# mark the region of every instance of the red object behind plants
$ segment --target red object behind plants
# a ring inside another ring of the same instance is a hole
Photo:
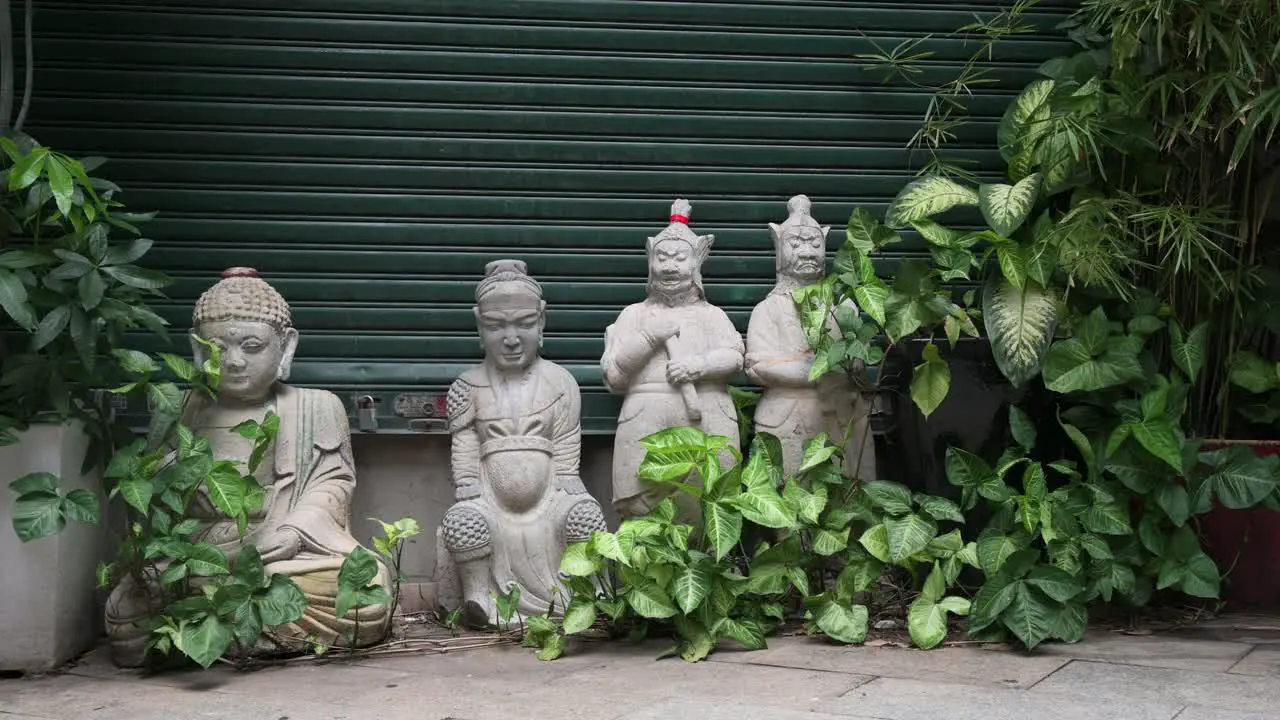
[[[1235,510],[1224,508],[1215,501],[1214,509],[1197,518],[1204,550],[1218,566],[1220,572],[1231,571],[1223,580],[1222,598],[1232,610],[1270,610],[1280,608],[1280,512],[1262,508]],[[1280,441],[1250,447],[1260,457],[1280,454]],[[1202,450],[1216,450],[1226,446],[1206,443]]]

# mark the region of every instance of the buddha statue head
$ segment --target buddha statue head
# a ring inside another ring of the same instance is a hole
[[[250,268],[237,267],[223,271],[220,281],[199,297],[193,315],[193,334],[217,345],[221,349],[222,372],[219,394],[220,400],[243,404],[259,404],[269,399],[276,382],[288,379],[298,340],[298,331],[292,326],[290,306],[275,289],[259,277],[257,271]],[[198,363],[203,363],[207,356],[206,347],[192,339],[193,353]]]
[[[821,225],[810,215],[811,203],[806,195],[798,195],[789,199],[787,207],[789,215],[783,223],[769,225],[775,246],[776,257],[775,262],[776,272],[781,276],[789,277],[806,284],[818,281],[823,276],[825,268],[826,237],[831,227]]]
[[[688,226],[691,215],[691,205],[687,200],[677,199],[671,207],[670,224],[657,235],[649,238],[647,244],[648,268],[648,297],[668,305],[684,304],[704,297],[701,269],[714,241],[714,235],[697,235]]]
[[[487,264],[485,276],[477,286],[475,294],[476,304],[474,310],[487,365],[504,372],[516,372],[526,370],[537,358],[542,345],[546,306],[540,284],[528,274],[526,263],[518,260],[497,260]]]

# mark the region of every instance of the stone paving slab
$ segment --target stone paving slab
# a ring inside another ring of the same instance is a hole
[[[292,720],[429,720],[443,716],[424,713],[420,706],[389,706],[378,708],[376,714],[367,714],[364,708],[316,702],[308,698],[312,689],[298,685],[282,687],[266,696],[205,690],[187,690],[157,685],[141,688],[135,683],[68,676],[19,682],[13,691],[6,684],[0,692],[0,712],[20,713],[53,720],[246,720],[276,720],[287,717]]]
[[[884,720],[868,716],[835,715],[802,711],[733,704],[714,704],[676,700],[669,700],[621,716],[616,720],[667,720],[693,718],[700,720]]]
[[[1280,676],[1280,648],[1269,646],[1259,646],[1253,648],[1251,652],[1230,668],[1228,672],[1234,674],[1264,676]],[[1280,716],[1280,709],[1276,712]]]
[[[1087,661],[1074,661],[1033,688],[1030,694],[1043,693],[1058,696],[1072,693],[1085,694],[1097,701],[1114,704],[1137,703],[1142,704],[1173,703],[1258,713],[1271,713],[1272,718],[1280,716],[1280,677],[1265,677],[1144,667]]]
[[[367,657],[357,660],[307,660],[241,672],[228,667],[146,676],[113,668],[102,653],[92,653],[64,674],[19,680],[0,680],[0,720],[180,720],[211,718],[234,720],[505,720],[520,718],[567,720],[906,720],[1028,720],[1275,720],[1280,717],[1280,646],[1176,632],[1143,637],[1093,631],[1076,646],[1047,645],[1030,654],[998,648],[955,647],[926,651],[891,647],[851,648],[808,637],[772,638],[768,651],[750,652],[728,643],[706,662],[690,665],[677,658],[655,659],[671,643],[657,640],[638,645],[574,640],[564,658],[548,663],[537,661],[530,649],[506,646],[446,653]],[[1266,633],[1264,619],[1225,623],[1217,632]]]
[[[1280,711],[1265,713],[1242,712],[1231,710],[1225,710],[1200,706],[1188,706],[1181,714],[1177,716],[1176,720],[1275,720]]]
[[[1226,672],[1254,649],[1252,645],[1240,642],[1196,639],[1175,635],[1151,635],[1139,636],[1113,632],[1091,631],[1081,642],[1072,644],[1049,643],[1038,647],[1034,653],[1039,656],[1101,661],[1114,663],[1211,672]]]
[[[798,637],[771,640],[769,649],[758,651],[719,652],[709,658],[715,662],[804,668],[908,679],[927,677],[940,682],[973,683],[1003,687],[1029,687],[1065,665],[1071,659],[1064,657],[1032,656],[1006,651],[956,647],[945,647],[928,651],[889,647],[876,648],[839,646],[820,639]]]
[[[1280,617],[1276,616],[1244,614],[1232,614],[1219,617],[1199,620],[1194,624],[1171,631],[1166,635],[1182,638],[1233,641],[1256,645],[1280,644]]]
[[[1090,699],[1086,689],[1077,686],[1075,693],[1057,694],[1035,694],[1026,690],[943,683],[931,680],[926,673],[921,679],[882,678],[858,687],[841,697],[816,707],[819,712],[883,718],[890,720],[919,720],[930,718],[941,720],[1026,720],[1042,718],[1056,720],[1173,720],[1184,705],[1166,701],[1119,702]]]

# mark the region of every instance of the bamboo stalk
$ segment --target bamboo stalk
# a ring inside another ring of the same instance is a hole
[[[0,133],[7,134],[11,126],[14,100],[14,63],[12,20],[9,0],[0,0]]]

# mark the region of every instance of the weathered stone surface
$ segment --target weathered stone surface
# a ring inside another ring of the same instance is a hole
[[[821,279],[825,271],[825,239],[830,226],[821,226],[810,214],[810,198],[800,194],[788,201],[788,217],[782,224],[769,224],[776,251],[777,286],[752,310],[746,342],[745,369],[748,377],[765,388],[754,415],[756,430],[776,435],[782,443],[785,473],[789,476],[799,472],[806,444],[822,431],[838,443],[845,432],[852,430],[845,443],[844,467],[847,475],[876,480],[874,445],[869,422],[869,402],[853,390],[849,377],[837,370],[814,382],[808,378],[815,356],[806,338],[792,293]],[[833,317],[829,321],[832,331],[839,332]]]
[[[1174,720],[1275,720],[1277,713],[1273,711],[1264,713],[1245,712],[1194,705],[1186,707]]]
[[[1088,694],[1097,701],[1118,706],[1173,703],[1181,705],[1196,705],[1249,712],[1275,712],[1280,706],[1280,678],[1247,676],[1222,673],[1153,668],[1084,661],[1074,661],[1036,686],[1030,692],[1058,695],[1087,688]]]
[[[1225,672],[1248,654],[1252,646],[1243,643],[1183,638],[1175,634],[1138,636],[1095,631],[1091,631],[1082,642],[1074,644],[1048,643],[1037,648],[1037,654],[1071,659],[1092,660],[1134,665],[1203,671]]]
[[[655,705],[622,715],[617,720],[670,720],[674,718],[698,718],[698,720],[879,720],[875,718],[861,716],[839,715],[739,704],[714,704],[696,701],[668,700]]]
[[[1280,648],[1263,645],[1255,647],[1237,663],[1227,671],[1234,674],[1262,676],[1280,677]]]
[[[1167,633],[1171,636],[1195,640],[1203,639],[1238,642],[1252,644],[1280,644],[1280,617],[1267,615],[1239,614],[1233,614],[1199,621],[1194,624]]]
[[[900,678],[928,678],[941,682],[953,682],[1005,687],[1029,687],[1059,669],[1069,661],[1065,658],[1049,657],[1028,657],[1006,651],[963,648],[941,648],[929,651],[895,648],[838,647],[810,638],[779,638],[770,640],[770,649],[752,652],[715,653],[710,659],[717,662],[754,664],[787,667],[801,667],[821,670]]]
[[[643,515],[672,493],[671,489],[641,480],[637,474],[645,452],[639,441],[652,433],[674,426],[696,426],[709,433],[731,438],[735,447],[740,439],[735,407],[726,383],[743,369],[744,341],[724,311],[706,301],[700,271],[715,236],[694,234],[688,227],[691,205],[680,199],[672,205],[670,225],[647,241],[649,272],[647,300],[627,306],[606,330],[605,349],[601,361],[604,384],[613,393],[625,396],[615,437],[613,465],[613,503],[622,519]],[[684,521],[699,522],[699,515],[687,502],[682,507]],[[727,450],[722,457],[726,463],[732,459]]]
[[[196,535],[216,544],[233,560],[245,543],[254,545],[261,555],[268,578],[277,573],[291,578],[312,600],[300,621],[272,629],[282,644],[305,648],[308,635],[326,644],[368,646],[384,638],[390,621],[388,605],[376,604],[354,609],[339,619],[335,611],[337,576],[342,562],[359,544],[350,531],[350,503],[356,482],[346,412],[340,399],[327,391],[286,386],[298,340],[288,303],[251,268],[233,268],[223,273],[223,279],[199,298],[193,317],[194,334],[222,347],[222,375],[216,403],[201,394],[192,395],[185,404],[181,422],[210,443],[215,458],[248,462],[254,443],[232,430],[246,420],[262,421],[270,411],[281,419],[277,439],[254,475],[267,490],[265,507],[250,515],[246,534],[241,538],[234,519],[222,515],[211,503],[193,502],[192,512],[202,523]],[[132,667],[143,662],[149,635],[135,624],[154,611],[155,591],[127,574],[107,600],[106,623],[115,661]],[[390,589],[390,573],[380,564],[375,582]],[[192,338],[196,364],[205,362],[205,348]]]
[[[437,570],[439,598],[446,607],[464,606],[468,624],[494,625],[499,620],[493,594],[505,594],[518,584],[521,590],[519,609],[525,616],[545,614],[557,598],[560,559],[567,544],[589,539],[592,532],[606,530],[602,509],[580,480],[581,400],[578,384],[566,369],[539,356],[547,313],[540,286],[520,260],[500,260],[488,264],[485,278],[477,285],[475,313],[485,354],[485,362],[464,372],[451,386],[447,401],[452,444],[451,465],[457,501],[445,514],[440,531],[442,553]]]
[[[944,718],[948,720],[1026,720],[1030,718],[1052,718],[1056,720],[1171,720],[1183,706],[1179,703],[1164,701],[1109,701],[1090,698],[1078,691],[1073,694],[1037,694],[1027,691],[941,683],[931,679],[927,672],[921,672],[918,679],[882,678],[854,689],[840,698],[814,708],[820,712],[869,716],[891,720],[919,720],[923,718]]]

